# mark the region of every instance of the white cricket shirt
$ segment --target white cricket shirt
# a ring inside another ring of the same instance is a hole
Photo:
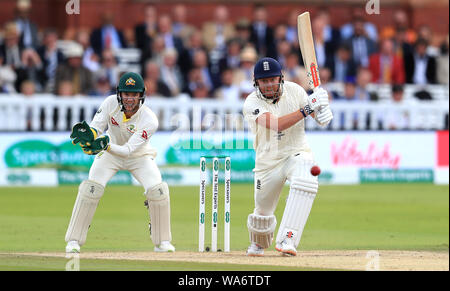
[[[109,153],[122,157],[130,157],[132,158],[146,155],[150,155],[156,157],[157,152],[150,144],[149,139],[156,131],[158,127],[158,121],[157,117],[148,106],[142,105],[136,113],[128,120],[125,115],[121,110],[116,95],[111,95],[104,100],[94,117],[90,125],[98,131],[98,135],[103,134],[107,129],[107,133],[110,138],[110,147],[108,150]]]
[[[255,171],[260,171],[272,168],[292,155],[304,151],[310,152],[311,151],[306,139],[305,132],[304,119],[298,122],[286,130],[279,132],[269,129],[257,123],[256,119],[266,112],[270,112],[273,116],[280,117],[289,114],[300,109],[307,105],[307,93],[301,86],[293,82],[285,81],[283,88],[283,93],[278,102],[274,104],[270,101],[263,100],[257,97],[255,91],[248,95],[244,103],[243,114],[249,125],[252,132],[255,136],[253,146],[256,152]]]

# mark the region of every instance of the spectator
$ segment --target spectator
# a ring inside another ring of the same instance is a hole
[[[29,80],[25,80],[21,83],[20,92],[24,97],[28,98],[32,97],[36,93],[35,86],[34,82],[33,82]],[[26,125],[27,131],[30,131],[32,127],[32,110],[31,106],[27,106],[26,111]]]
[[[102,53],[101,58],[100,67],[96,73],[95,74],[97,78],[103,77],[106,78],[110,86],[110,89],[114,89],[117,85],[119,78],[120,70],[117,64],[117,61],[112,50],[110,49],[105,49]]]
[[[437,74],[436,72],[438,83],[446,85],[449,85],[449,38],[448,34],[445,40],[441,45],[440,51],[440,55],[437,59]]]
[[[274,29],[274,38],[276,46],[279,42],[283,41],[287,41],[289,42],[286,36],[288,34],[287,31],[288,28],[286,24],[283,23],[277,24]],[[292,42],[292,46],[294,45]]]
[[[358,34],[367,36],[372,42],[378,42],[378,34],[376,26],[372,23],[365,20],[364,18],[366,14],[365,13],[364,9],[358,8],[354,8],[351,13],[352,15],[352,22],[345,24],[341,27],[340,32],[341,37],[345,40],[353,37],[357,33],[356,30],[360,30]]]
[[[101,52],[106,49],[113,49],[113,50],[127,47],[127,45],[123,34],[121,30],[117,29],[114,25],[114,15],[110,12],[106,12],[102,14],[102,24],[100,28],[94,30],[91,35],[90,42],[92,47],[94,51],[97,55],[101,55]]]
[[[405,61],[407,62],[407,71],[406,81],[407,83],[422,84],[437,84],[436,67],[436,59],[432,56],[428,55],[427,52],[428,42],[423,39],[418,39],[414,47],[414,55]]]
[[[319,14],[312,21],[312,25],[313,37],[315,45],[316,55],[318,66],[321,67],[326,66],[328,62],[333,62],[334,57],[336,52],[339,41],[339,37],[337,36],[338,32],[332,29],[329,23],[329,19],[328,15],[325,10],[321,10]]]
[[[400,30],[403,34],[403,40],[410,45],[414,43],[417,38],[416,31],[410,27],[409,21],[407,13],[403,10],[398,10],[394,12],[393,19],[394,23],[393,26],[388,26],[384,27],[381,33],[381,38],[393,38]]]
[[[231,69],[227,68],[223,70],[222,74],[222,78],[221,82],[222,84],[214,93],[214,98],[228,102],[232,103],[234,102],[238,102],[240,98],[239,89],[239,87],[233,84],[233,72]]]
[[[245,18],[241,18],[243,19],[238,20],[235,26],[236,34],[236,38],[239,42],[241,47],[245,47],[250,44],[251,31],[250,30],[250,22]]]
[[[435,57],[439,55],[439,48],[433,45],[433,33],[431,29],[428,25],[424,24],[420,25],[418,29],[416,42],[420,39],[425,40],[428,44],[426,52],[426,54],[430,56]]]
[[[200,70],[200,72],[202,79],[203,84],[205,85],[209,92],[211,92],[220,85],[220,80],[215,79],[213,75],[212,75],[208,65],[208,57],[205,51],[198,51],[194,54],[193,63],[193,67]]]
[[[297,19],[301,12],[297,10],[292,10],[288,15],[287,21],[287,25],[285,27],[285,33],[283,38],[287,40],[291,45],[295,45],[295,43],[299,43],[298,42]]]
[[[3,65],[3,58],[0,54],[0,93],[16,93],[15,84],[17,77],[17,76],[14,70],[8,65]]]
[[[161,80],[159,66],[156,62],[150,61],[148,61],[145,66],[144,77],[144,82],[149,84],[148,88],[147,86],[148,95],[155,95],[167,97],[171,97],[171,93],[169,87]]]
[[[77,32],[75,38],[77,43],[78,42],[81,46],[82,44],[83,52],[82,63],[84,67],[88,69],[92,72],[96,72],[99,69],[100,65],[100,56],[95,53],[90,43],[90,35],[88,31],[83,29]]]
[[[203,42],[209,52],[214,49],[216,49],[219,51],[224,52],[226,48],[226,44],[229,40],[235,36],[234,26],[228,19],[229,15],[228,8],[224,5],[218,5],[215,9],[214,13],[214,17],[213,21],[209,22],[205,22],[202,26],[202,30]]]
[[[205,52],[206,48],[203,44],[201,31],[197,30],[193,30],[189,37],[182,55],[180,57],[178,62],[180,69],[183,73],[184,81],[187,81],[188,72],[192,69],[193,65],[193,58],[196,52],[201,50]]]
[[[407,110],[406,111],[404,105],[411,103],[404,100],[404,90],[403,85],[394,84],[392,87],[392,99],[384,102],[390,110],[385,111],[382,117],[380,117],[380,121],[384,124],[384,129],[395,130],[402,130],[410,128],[410,117]]]
[[[348,101],[353,101],[357,100],[356,91],[356,82],[355,78],[349,77],[344,82],[344,89],[343,94],[339,96],[340,97],[336,99]]]
[[[253,22],[251,26],[251,32],[250,41],[254,44],[256,49],[259,56],[264,56],[271,57],[277,59],[276,47],[273,29],[268,25],[267,20],[267,12],[265,6],[257,6],[253,13]]]
[[[253,69],[258,57],[256,51],[253,47],[249,46],[241,50],[240,59],[240,67],[233,71],[233,84],[237,85],[240,90],[240,94],[241,98],[245,99],[248,94],[254,90],[253,85]]]
[[[170,90],[170,96],[176,96],[180,93],[183,88],[183,78],[181,73],[177,65],[177,60],[178,56],[177,51],[173,48],[164,50],[162,57],[162,64],[160,68],[161,78],[165,84]]]
[[[317,14],[317,18],[321,18],[323,23],[323,27],[322,31],[323,35],[322,38],[325,43],[329,54],[334,55],[334,53],[337,49],[341,41],[341,37],[339,29],[334,28],[331,24],[330,21],[330,17],[329,12],[327,8],[321,7],[323,8],[320,8]],[[298,45],[298,43],[296,44],[293,45]]]
[[[104,75],[97,75],[96,78],[95,84],[95,88],[87,94],[90,96],[97,97],[107,97],[107,96],[115,94],[115,90],[112,89],[108,80]]]
[[[185,5],[183,4],[176,4],[174,8],[173,9],[173,23],[172,27],[174,35],[181,38],[184,44],[188,41],[190,35],[196,30],[195,27],[186,22],[187,14],[187,10]]]
[[[37,91],[41,92],[45,81],[45,78],[43,68],[43,64],[39,56],[36,51],[31,48],[23,49],[22,56],[22,66],[20,69],[16,70],[18,79],[17,77],[18,86],[20,89],[21,83],[25,80],[29,80],[33,82],[35,86]]]
[[[334,81],[339,82],[344,82],[348,77],[356,78],[356,73],[357,67],[352,58],[351,49],[348,44],[343,43],[339,47],[334,57],[330,58],[327,58],[327,62],[325,66],[329,68],[331,72],[332,76],[331,77]]]
[[[182,39],[174,34],[172,30],[172,21],[169,15],[165,14],[164,14],[159,17],[158,22],[159,35],[163,37],[165,46],[166,49],[170,49],[172,48],[176,49],[178,55],[182,55],[183,53],[184,47]]]
[[[302,86],[305,90],[309,90],[307,78],[306,71],[303,67],[299,65],[299,58],[297,53],[293,51],[292,51],[287,54],[285,65],[283,67],[284,76],[284,80],[294,82]]]
[[[52,28],[48,28],[44,33],[43,45],[38,48],[37,52],[43,64],[42,84],[41,84],[45,92],[54,92],[54,85],[55,79],[56,69],[59,64],[63,63],[64,59],[63,53],[58,49],[57,45],[58,35],[56,30]]]
[[[397,56],[394,52],[394,42],[390,39],[385,39],[381,41],[380,48],[380,52],[375,54],[371,56],[370,61],[370,65],[369,67],[372,74],[372,82],[376,83],[395,84],[403,84],[405,81],[405,72],[404,67],[403,60]]]
[[[60,96],[61,97],[67,97],[74,96],[74,93],[73,82],[69,80],[64,80],[60,82],[58,82],[56,95]]]
[[[144,9],[144,21],[134,27],[135,33],[136,47],[141,50],[141,64],[144,65],[145,61],[153,57],[152,52],[152,44],[158,32],[157,23],[157,11],[153,4],[147,4]]]
[[[21,84],[20,92],[23,96],[28,97],[32,97],[36,92],[36,90],[34,82],[29,80],[24,80]]]
[[[210,97],[209,92],[209,91],[206,85],[203,81],[202,75],[200,69],[196,68],[193,68],[189,73],[188,77],[188,81],[186,91],[191,97],[196,99],[199,98],[205,98]]]
[[[277,51],[278,61],[282,67],[284,67],[286,63],[286,59],[293,49],[292,50],[292,46],[287,40],[283,39],[277,42]]]
[[[21,47],[28,48],[36,49],[39,45],[38,36],[38,29],[36,25],[30,21],[29,17],[31,10],[31,0],[18,0],[15,11],[16,17],[14,21],[17,26],[20,41],[19,42]]]
[[[372,79],[372,75],[369,69],[364,68],[360,68],[358,71],[356,79],[356,83],[355,94],[358,100],[369,101],[378,101],[379,98],[376,92],[369,91],[367,86],[371,83]]]
[[[58,66],[55,78],[55,85],[56,93],[60,92],[61,88],[59,87],[64,87],[64,92],[68,92],[67,85],[61,86],[61,82],[71,82],[71,90],[72,94],[81,94],[86,95],[94,89],[93,74],[89,70],[83,67],[82,63],[83,49],[81,45],[77,43],[72,43],[65,53],[65,57],[67,58],[67,63],[62,64]]]
[[[151,60],[155,61],[156,62],[160,65],[162,65],[163,61],[163,55],[165,50],[166,50],[165,46],[165,42],[163,37],[161,35],[157,35],[152,43],[152,56]]]
[[[328,93],[330,101],[339,98],[339,94],[336,92],[334,87],[330,83],[332,79],[331,78],[331,71],[328,67],[324,67],[319,70],[319,72],[321,83],[321,87],[325,89]],[[302,87],[304,88],[309,90],[309,88],[307,87]]]
[[[403,60],[404,68],[406,76],[408,73],[409,67],[408,60],[411,60],[413,57],[413,48],[407,40],[407,36],[406,29],[402,28],[400,28],[395,32],[394,39],[395,53],[397,56]]]
[[[356,93],[356,86],[355,79],[350,77],[345,80],[344,85],[344,90],[342,95],[337,96],[336,100],[343,102],[349,102],[353,103],[358,101]],[[347,113],[347,116],[343,111],[340,116],[337,116],[341,126],[339,127],[342,129],[350,129],[354,130],[358,128],[358,113],[354,111],[351,115]],[[348,120],[345,118],[349,117],[352,119]]]
[[[220,67],[222,72],[227,68],[233,69],[233,70],[238,68],[240,64],[240,58],[241,48],[240,42],[239,40],[235,38],[236,39],[231,39],[228,43],[227,48],[227,52],[220,62]]]
[[[349,44],[352,49],[352,56],[354,61],[357,66],[361,66],[366,67],[369,65],[369,59],[371,55],[375,52],[376,48],[375,42],[367,36],[364,27],[364,20],[361,18],[355,18],[353,21],[353,35],[345,42]]]
[[[8,65],[14,70],[20,69],[22,66],[22,62],[21,57],[23,49],[19,42],[19,33],[17,29],[17,24],[10,22],[5,25],[4,34],[4,43],[0,45],[0,57],[2,57],[4,65]]]

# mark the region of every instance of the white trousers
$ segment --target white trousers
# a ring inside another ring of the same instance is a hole
[[[254,214],[266,216],[273,215],[277,206],[283,186],[284,186],[286,181],[291,181],[292,177],[301,176],[299,171],[303,170],[299,165],[301,160],[309,160],[313,161],[313,155],[308,152],[301,152],[298,154],[291,156],[275,168],[263,171],[255,172],[254,181],[254,197],[255,203]]]
[[[126,170],[144,187],[145,191],[152,187],[161,183],[162,179],[161,174],[154,160],[151,156],[144,156],[136,158],[124,158],[118,157],[107,152],[103,152],[102,154],[97,155],[90,169],[88,179],[97,182],[105,187],[109,180],[120,170]]]

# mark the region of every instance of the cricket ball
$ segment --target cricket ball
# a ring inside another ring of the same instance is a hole
[[[321,170],[319,166],[315,165],[311,168],[311,174],[314,176],[318,176],[321,172]]]

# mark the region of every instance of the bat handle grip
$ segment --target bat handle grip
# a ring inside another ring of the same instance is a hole
[[[313,88],[313,92],[317,92],[317,90],[321,87],[319,86]],[[321,110],[319,107],[318,111],[321,112]]]

